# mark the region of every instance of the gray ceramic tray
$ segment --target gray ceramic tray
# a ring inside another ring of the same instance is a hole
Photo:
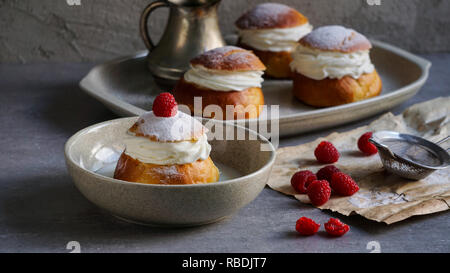
[[[279,105],[279,126],[280,136],[286,136],[342,124],[364,118],[387,110],[405,101],[415,95],[426,81],[431,63],[426,60],[401,49],[379,41],[372,41],[374,47],[371,52],[371,58],[383,81],[383,90],[381,96],[362,101],[334,107],[324,108],[314,108],[303,104],[296,100],[291,93],[292,81],[266,80],[263,85],[265,100],[267,105]],[[157,86],[147,69],[145,61],[147,52],[143,51],[130,56],[119,59],[94,67],[80,83],[81,88],[89,94],[100,101],[118,115],[123,116],[130,116],[139,115],[150,109],[155,96],[164,90]],[[257,120],[251,120],[246,122],[255,122]]]

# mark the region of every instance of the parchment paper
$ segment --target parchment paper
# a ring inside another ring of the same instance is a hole
[[[368,219],[389,224],[403,220],[414,215],[428,214],[441,211],[448,210],[450,206],[450,167],[444,170],[436,171],[425,179],[418,181],[407,180],[385,172],[378,154],[369,157],[365,156],[358,150],[357,143],[358,138],[365,132],[370,131],[389,130],[421,136],[435,142],[442,139],[450,133],[450,97],[440,98],[414,105],[404,111],[401,115],[395,116],[391,113],[385,114],[371,124],[343,133],[333,133],[325,138],[321,138],[309,143],[296,146],[282,148],[277,151],[277,158],[267,185],[277,191],[294,197],[304,203],[310,203],[307,195],[295,193],[290,184],[290,177],[299,170],[309,170],[316,172],[325,165],[319,164],[316,160],[313,153],[315,148],[321,141],[326,140],[332,142],[340,152],[341,156],[336,166],[353,177],[360,187],[359,191],[351,197],[340,197],[332,194],[330,200],[319,209],[328,209],[346,215],[356,213]]]

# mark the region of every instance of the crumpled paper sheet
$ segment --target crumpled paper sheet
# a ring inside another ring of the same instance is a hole
[[[395,116],[391,113],[385,114],[371,124],[343,133],[335,133],[307,144],[282,148],[277,151],[277,158],[268,182],[269,187],[284,194],[293,196],[304,203],[310,203],[307,194],[297,194],[291,187],[290,179],[293,174],[300,170],[309,170],[316,172],[325,165],[319,164],[314,157],[314,149],[321,141],[326,140],[332,142],[340,152],[341,156],[339,160],[335,165],[344,172],[350,174],[358,184],[361,189],[351,197],[343,197],[332,195],[329,201],[318,208],[331,210],[347,216],[356,213],[368,219],[389,224],[400,221],[415,215],[422,215],[447,210],[450,206],[450,168],[436,171],[423,180],[415,181],[404,179],[384,171],[381,161],[378,155],[366,157],[358,150],[357,140],[364,132],[371,131],[389,130],[421,136],[435,142],[442,139],[450,133],[450,97],[441,98],[414,105],[404,111],[401,115]]]

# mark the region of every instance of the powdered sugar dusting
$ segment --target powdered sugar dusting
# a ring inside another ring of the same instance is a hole
[[[235,50],[241,50],[243,49],[235,46],[222,46],[224,47],[219,47],[205,52],[201,55],[207,56],[211,56],[212,57],[220,55],[225,55],[229,52]]]
[[[328,50],[332,51],[335,50],[347,52],[352,51],[354,48],[364,46],[359,50],[366,50],[371,48],[370,41],[363,35],[359,33],[352,29],[341,26],[335,25],[330,26],[326,26],[320,27],[316,29],[301,39],[301,43],[311,46],[311,47],[323,50]]]
[[[379,206],[404,203],[408,201],[404,195],[400,194],[386,192],[378,191],[368,191],[363,193],[359,192],[355,194],[350,198],[349,197],[349,202],[353,205],[359,208],[369,208]]]
[[[137,128],[136,133],[139,133],[145,136],[154,137],[159,141],[168,142],[191,140],[197,136],[200,136],[208,130],[196,119],[180,111],[173,117],[159,117],[154,115],[152,111],[140,116],[137,122]]]
[[[237,27],[243,29],[266,28],[270,28],[278,26],[279,22],[285,19],[286,15],[292,12],[297,12],[289,6],[277,3],[264,3],[258,5],[254,8],[243,15],[238,19],[236,23]]]
[[[226,57],[227,61],[237,63],[245,63],[252,62],[252,59],[254,59],[253,54],[252,54],[248,52],[243,51],[239,52],[236,52],[232,54],[231,54]]]
[[[250,51],[234,46],[224,46],[207,51],[198,56],[191,61],[191,66],[200,65],[205,67],[205,68],[217,70],[261,70],[265,68],[259,59]],[[256,68],[262,68],[260,69],[254,69]]]
[[[173,181],[182,180],[183,175],[179,173],[176,166],[174,165],[172,166],[163,166],[154,168],[153,171],[159,174],[160,176],[160,183],[163,184],[170,184],[170,181]]]

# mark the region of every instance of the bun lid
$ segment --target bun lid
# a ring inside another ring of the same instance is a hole
[[[243,14],[235,23],[236,27],[240,29],[259,29],[282,28],[287,28],[296,27],[308,23],[308,19],[298,11],[286,5],[277,3],[264,3],[256,6],[252,9]]]
[[[208,131],[206,127],[203,126],[201,122],[191,116],[179,111],[174,117],[161,117],[157,116],[151,111],[140,116],[137,121],[128,131],[136,136],[149,138],[151,141],[164,142],[196,141],[204,134]]]
[[[336,51],[345,53],[349,53],[357,51],[371,50],[372,46],[369,40],[363,35],[352,29],[341,26],[335,25],[328,26],[324,26],[317,28],[307,35],[298,42],[303,46],[324,51]]]
[[[207,51],[194,58],[190,62],[192,66],[202,66],[208,69],[216,70],[231,71],[261,71],[267,69],[264,65],[256,55],[251,51],[247,50],[234,46],[224,46],[226,47],[221,47]]]

